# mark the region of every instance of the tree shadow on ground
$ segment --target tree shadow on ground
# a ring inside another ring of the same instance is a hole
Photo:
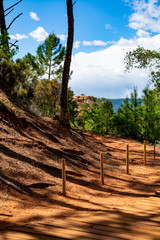
[[[16,222],[13,226],[9,222],[1,221],[1,228],[0,235],[2,240],[10,240],[15,239],[12,237],[17,235],[18,239],[24,239],[24,235],[28,239],[42,240],[43,239],[48,240],[52,240],[57,239],[61,240],[65,239],[80,240],[84,239],[88,240],[95,239],[102,239],[100,240],[113,239],[127,240],[136,239],[145,239],[159,240],[159,221],[157,217],[159,216],[157,208],[155,208],[152,212],[144,211],[143,213],[135,210],[129,211],[131,212],[121,209],[111,209],[95,212],[92,211],[91,213],[86,215],[78,214],[72,217],[58,216],[51,216],[49,221],[45,222],[45,217],[41,216],[33,216],[32,219],[23,219],[23,223],[24,221],[35,220],[40,222],[36,224],[29,224],[20,226]],[[4,227],[2,230],[2,225]]]
[[[155,187],[154,183],[152,184],[147,184],[142,182],[137,179],[125,179],[109,174],[105,174],[105,178],[111,178],[115,180],[119,180],[128,183],[129,188],[132,189],[139,190],[139,192],[131,192],[123,191],[122,189],[118,190],[113,187],[109,186],[102,186],[96,183],[91,182],[81,178],[84,175],[77,173],[75,173],[71,171],[67,171],[67,181],[68,181],[78,186],[81,186],[87,188],[85,189],[90,189],[98,191],[98,192],[109,193],[117,194],[121,196],[143,197],[149,196],[147,195],[149,194],[145,191],[146,187],[152,191],[152,188]],[[61,178],[62,174],[60,169],[37,161],[29,157],[27,157],[12,150],[2,144],[0,144],[0,152],[1,152],[7,156],[26,163],[29,164],[35,168],[38,168],[56,178]],[[67,161],[72,161],[71,158],[71,154],[67,153],[67,154],[63,152],[56,149],[53,149],[53,153],[55,153],[55,156],[59,156],[59,154],[62,154],[62,156],[68,156],[70,157],[66,157]],[[41,196],[38,194],[34,194],[30,191],[32,196],[37,197]],[[81,166],[82,167],[81,162],[76,164],[81,170]],[[83,165],[83,169],[88,170],[90,171],[86,165]],[[17,185],[18,183],[21,188],[24,185],[17,182],[15,182]],[[50,201],[47,197],[45,201]],[[158,183],[156,183],[156,186],[158,186]],[[24,187],[26,189],[25,184]],[[96,170],[95,173],[97,174]]]

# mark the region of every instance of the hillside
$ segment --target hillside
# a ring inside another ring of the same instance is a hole
[[[64,217],[64,216],[73,215],[78,211],[85,212],[89,212],[122,206],[149,196],[159,189],[160,183],[159,179],[160,175],[160,155],[157,153],[155,162],[153,159],[153,146],[147,146],[147,166],[143,167],[143,145],[134,141],[117,138],[113,136],[102,137],[84,132],[81,132],[77,129],[70,129],[61,125],[59,121],[46,118],[39,117],[30,112],[24,110],[9,100],[1,90],[0,92],[0,128],[1,132],[0,141],[0,175],[1,179],[0,190],[1,194],[0,203],[1,208],[0,215],[1,228],[9,224],[20,224],[30,222],[42,221],[47,218]],[[62,158],[66,158],[67,190],[67,197],[62,196],[61,171],[61,162]],[[104,152],[105,186],[101,185],[99,179],[99,166],[100,152]],[[130,144],[130,174],[126,176],[125,169],[126,144]],[[3,179],[12,184],[9,188],[4,184]]]

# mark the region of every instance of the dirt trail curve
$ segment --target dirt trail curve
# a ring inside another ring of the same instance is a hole
[[[39,117],[21,108],[7,98],[4,93],[0,90],[0,171],[1,175],[0,188],[0,240],[37,239],[99,239],[147,239],[160,240],[160,198],[155,196],[154,192],[160,190],[160,148],[156,145],[156,159],[154,159],[153,145],[147,145],[147,163],[144,167],[144,146],[142,143],[127,139],[118,138],[114,136],[102,136],[64,127],[59,121],[46,118]],[[66,159],[66,198],[62,194],[61,166],[62,158]],[[100,153],[103,153],[104,163],[104,186],[100,182]],[[129,145],[129,174],[126,174],[126,145]],[[13,188],[13,184],[22,189],[28,189],[28,195]],[[32,188],[40,183],[49,183],[48,187],[42,188]],[[10,181],[9,188],[7,182]],[[32,189],[28,188],[29,185]]]
[[[143,145],[134,141],[122,139],[118,139],[110,136],[106,137],[97,137],[92,135],[89,139],[102,142],[107,150],[105,154],[105,185],[102,187],[96,184],[93,188],[86,190],[84,186],[73,187],[74,191],[67,190],[67,198],[64,197],[59,194],[53,195],[54,199],[49,203],[45,204],[41,201],[34,203],[31,198],[29,203],[25,198],[14,202],[10,196],[1,207],[0,217],[2,217],[1,226],[7,222],[9,225],[0,231],[0,240],[47,240],[60,239],[87,240],[95,239],[99,240],[103,239],[116,240],[160,240],[160,197],[155,195],[155,190],[160,190],[159,179],[160,156],[157,148],[156,160],[153,160],[153,146],[147,146],[147,166],[143,166]],[[125,169],[125,148],[128,141],[130,145],[130,174],[126,176]],[[99,180],[99,175],[97,175],[97,184]],[[62,206],[59,206],[59,201],[61,202]],[[68,185],[73,183],[66,182]]]
[[[107,209],[109,210],[101,212],[86,214],[80,214],[76,216],[72,217],[68,217],[64,219],[52,220],[48,222],[40,222],[35,224],[26,225],[18,227],[9,228],[0,234],[0,240],[23,240],[27,239],[38,240],[42,239],[49,240],[57,239],[62,240],[62,239],[87,240],[95,239],[100,240],[105,239],[114,240],[123,239],[130,240],[134,239],[139,240],[160,240],[160,197],[150,197],[140,201],[122,208]]]

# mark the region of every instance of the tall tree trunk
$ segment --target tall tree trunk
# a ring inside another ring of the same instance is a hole
[[[52,79],[51,78],[51,68],[52,62],[50,58],[49,62],[49,66],[48,75],[48,80]]]
[[[69,124],[68,116],[67,103],[67,97],[68,81],[70,72],[70,68],[72,52],[73,45],[74,31],[74,24],[73,9],[73,5],[72,0],[67,0],[67,7],[68,25],[68,35],[66,52],[64,64],[62,78],[61,96],[60,103],[61,108],[60,119],[64,124]]]
[[[0,24],[1,34],[4,34],[6,30],[5,16],[4,13],[3,0],[0,0]]]
[[[9,56],[10,51],[10,47],[11,47],[16,46],[14,45],[18,42],[17,41],[16,39],[15,43],[11,44],[11,45],[9,48],[9,42],[7,34],[8,29],[10,28],[14,21],[22,15],[22,13],[21,13],[14,18],[10,23],[8,27],[6,27],[6,24],[5,17],[13,11],[14,9],[13,7],[20,3],[21,2],[23,1],[21,0],[20,0],[16,3],[4,10],[4,6],[3,4],[4,0],[0,0],[0,34],[2,38],[0,43],[1,45],[5,44],[6,46],[5,50],[9,53],[8,54],[7,59]],[[6,12],[9,11],[8,13]]]
[[[3,0],[0,0],[0,29],[1,33],[0,33],[2,37],[2,41],[1,44],[6,44],[7,46],[8,52],[9,50],[9,46],[8,39],[6,39],[4,38],[3,40],[3,35],[4,37],[7,32],[6,24],[5,19],[4,8],[3,4]]]

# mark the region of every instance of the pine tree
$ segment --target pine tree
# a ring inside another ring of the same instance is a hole
[[[42,69],[44,74],[47,73],[48,77],[48,80],[51,80],[51,77],[62,70],[61,62],[63,61],[65,53],[65,47],[62,47],[62,45],[59,38],[54,35],[56,34],[50,34],[43,44],[40,45],[37,49],[37,59],[41,69]]]

